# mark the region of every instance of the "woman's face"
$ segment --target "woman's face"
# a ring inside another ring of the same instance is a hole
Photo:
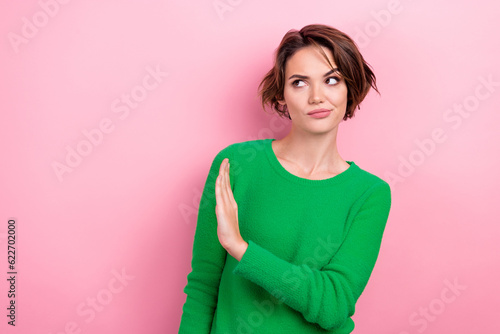
[[[307,132],[320,133],[335,131],[345,115],[347,104],[347,94],[348,90],[344,80],[338,71],[333,72],[325,58],[318,49],[312,46],[307,46],[296,51],[294,55],[287,60],[285,71],[284,100],[278,101],[281,105],[286,104],[289,113],[292,120],[292,125],[298,127]],[[331,52],[328,48],[322,47],[334,68],[337,68]],[[315,116],[307,113],[318,109],[327,109],[330,113],[321,113]]]

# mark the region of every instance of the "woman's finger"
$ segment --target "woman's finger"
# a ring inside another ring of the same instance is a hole
[[[230,164],[228,164],[227,179],[228,177],[228,190],[230,203],[234,206],[232,207],[236,207],[236,205],[237,205],[235,200],[234,197],[231,187],[230,180]]]
[[[229,205],[231,199],[230,197],[231,191],[229,176],[229,164],[230,163],[226,162],[226,166],[224,175],[225,179],[225,191],[226,199],[228,202]]]
[[[219,173],[217,179],[217,183],[215,184],[219,186],[219,193],[222,197],[222,193],[221,191],[223,187],[223,182],[224,168],[223,170],[224,163],[222,162],[219,169]]]
[[[221,177],[221,194],[224,202],[227,206],[229,203],[228,185],[227,170],[227,162],[224,162],[224,165]]]
[[[224,176],[223,169],[223,163],[222,163],[219,170],[219,174],[216,179],[216,200],[218,205],[220,206],[222,205],[223,206],[224,197],[223,196],[223,174]]]

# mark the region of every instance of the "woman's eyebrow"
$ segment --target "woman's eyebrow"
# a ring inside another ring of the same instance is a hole
[[[305,79],[309,79],[309,77],[307,76],[296,74],[295,74],[291,76],[290,75],[289,80],[293,78]],[[338,72],[338,68],[335,68],[324,74],[324,77],[328,76],[336,72]]]

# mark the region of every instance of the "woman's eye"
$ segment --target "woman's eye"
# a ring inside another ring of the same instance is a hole
[[[330,83],[335,84],[339,82],[341,80],[337,77],[331,77],[327,79],[327,83],[329,80],[334,80],[334,82],[330,82]]]
[[[292,84],[293,86],[300,87],[304,85],[298,85],[297,83],[301,82],[304,83],[302,80],[295,80]]]

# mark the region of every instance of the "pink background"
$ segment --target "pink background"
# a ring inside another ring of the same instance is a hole
[[[321,22],[339,28],[355,38],[365,58],[373,66],[382,96],[371,92],[354,118],[340,125],[339,152],[346,159],[391,182],[393,204],[377,265],[355,311],[356,333],[384,334],[445,333],[499,333],[500,286],[499,123],[500,82],[499,5],[492,2],[448,1],[271,1],[214,0],[202,1],[62,1],[50,0],[13,2],[2,0],[0,13],[1,57],[0,70],[1,133],[0,218],[0,322],[1,333],[177,333],[185,297],[183,291],[190,265],[199,199],[212,159],[219,150],[232,143],[256,139],[284,137],[290,124],[261,110],[256,87],[271,65],[273,53],[286,31]],[[7,219],[17,219],[17,243],[16,328],[7,325]],[[58,176],[53,165],[73,165]],[[80,158],[66,158],[72,150],[81,152]],[[224,12],[218,12],[213,5],[226,6]]]

